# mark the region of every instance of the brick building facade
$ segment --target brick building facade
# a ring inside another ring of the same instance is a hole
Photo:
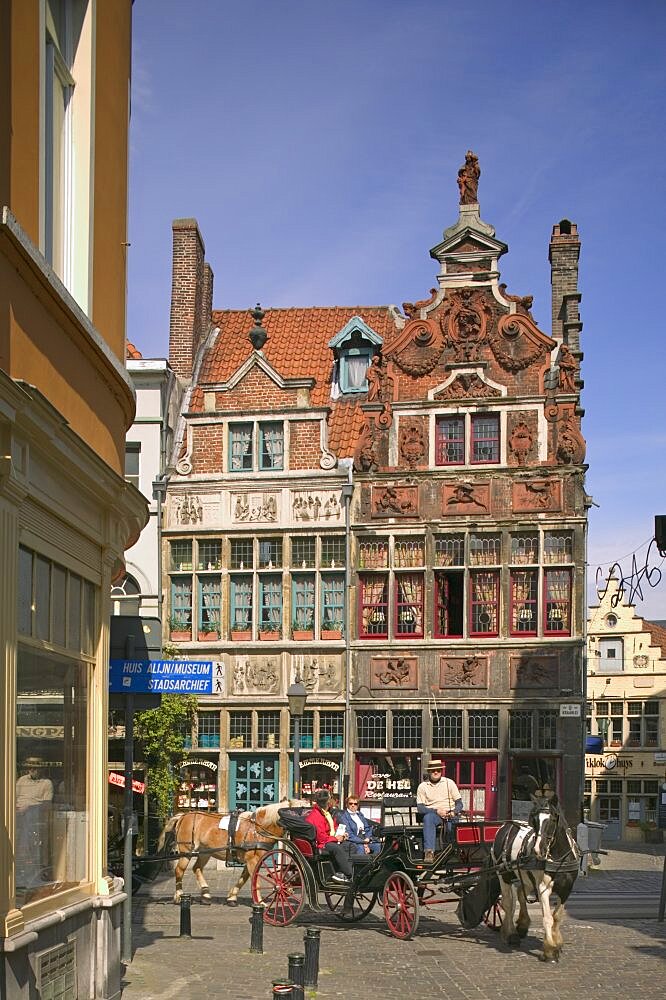
[[[550,245],[553,309],[552,337],[539,329],[530,313],[532,297],[511,295],[501,283],[497,260],[508,250],[479,215],[473,155],[462,172],[459,218],[431,251],[440,271],[428,299],[396,306],[212,311],[212,277],[195,220],[175,222],[170,362],[187,387],[164,512],[164,564],[171,639],[185,655],[213,657],[217,664],[217,692],[202,702],[193,743],[198,759],[184,774],[179,805],[248,807],[288,793],[292,763],[286,689],[299,675],[310,693],[302,729],[301,775],[305,792],[320,783],[342,790],[346,778],[370,809],[384,793],[413,790],[431,753],[443,757],[460,787],[469,813],[479,816],[524,815],[530,785],[557,786],[571,820],[577,820],[582,798],[586,509],[577,276],[580,245],[575,225],[565,220],[554,227]]]

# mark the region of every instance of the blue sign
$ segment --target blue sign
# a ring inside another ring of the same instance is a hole
[[[189,661],[157,660],[153,661],[110,659],[109,688],[110,693],[133,694],[145,693],[168,694],[190,694],[201,695],[213,693],[213,661]]]

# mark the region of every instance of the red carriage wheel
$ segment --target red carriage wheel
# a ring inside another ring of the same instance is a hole
[[[340,891],[326,891],[324,895],[329,908],[338,919],[345,922],[357,922],[364,918],[373,908],[377,899],[377,893],[373,891],[344,890]]]
[[[265,922],[278,926],[286,926],[294,921],[302,909],[305,899],[305,884],[303,874],[294,856],[287,851],[278,849],[265,853],[253,873],[251,886],[253,902],[263,904],[265,908],[264,915]]]
[[[395,938],[410,939],[417,930],[419,919],[419,903],[416,889],[413,882],[409,876],[402,872],[395,872],[388,877],[384,887],[382,900],[385,917],[389,931]]]

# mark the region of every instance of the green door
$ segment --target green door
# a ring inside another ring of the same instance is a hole
[[[238,809],[251,811],[261,806],[277,801],[278,793],[278,757],[242,755],[237,757],[232,757],[230,761],[230,774],[229,805],[230,809]]]

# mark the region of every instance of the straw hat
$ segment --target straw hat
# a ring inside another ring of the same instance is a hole
[[[442,760],[434,758],[430,760],[428,764],[426,769],[428,772],[436,770],[444,771],[444,765]]]
[[[33,756],[28,756],[24,761],[24,765],[26,768],[43,767],[47,766],[45,762],[40,758]]]

